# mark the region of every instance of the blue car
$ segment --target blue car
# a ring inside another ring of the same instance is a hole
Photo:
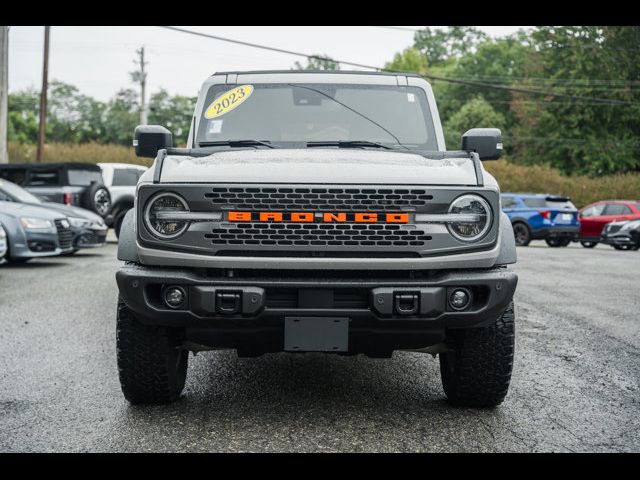
[[[513,193],[502,193],[501,198],[502,210],[510,217],[517,246],[526,246],[534,239],[544,239],[550,247],[564,247],[578,238],[579,230],[578,210],[568,197],[545,194]]]

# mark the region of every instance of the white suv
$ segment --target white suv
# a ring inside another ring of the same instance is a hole
[[[120,227],[125,214],[129,209],[133,207],[136,185],[140,177],[147,169],[147,167],[132,164],[120,163],[98,163],[102,171],[104,184],[108,189],[111,197],[112,205],[110,212],[105,216],[105,221],[108,226],[114,228],[117,237],[119,235]]]

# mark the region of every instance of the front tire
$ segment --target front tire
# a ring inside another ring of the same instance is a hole
[[[493,407],[501,404],[507,393],[512,373],[515,339],[515,323],[513,301],[505,311],[488,327],[453,330],[450,341],[451,351],[439,354],[442,384],[449,402],[455,406],[474,407]]]
[[[188,360],[188,351],[179,348],[181,330],[177,329],[144,325],[137,320],[120,298],[117,309],[117,361],[122,392],[127,400],[132,404],[155,403],[169,403],[179,398],[185,384]]]
[[[584,241],[580,241],[581,245],[585,248],[594,248],[598,243],[599,242]]]

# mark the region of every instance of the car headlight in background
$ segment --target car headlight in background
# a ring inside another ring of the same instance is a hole
[[[172,193],[160,193],[151,198],[147,204],[144,213],[144,222],[149,231],[161,239],[172,239],[177,237],[183,233],[189,227],[189,222],[171,218],[173,214],[185,213],[189,211],[188,205],[184,199],[176,194]]]
[[[447,226],[450,233],[459,240],[467,242],[478,240],[484,236],[490,228],[492,218],[491,209],[487,201],[483,198],[477,195],[471,194],[465,194],[455,199],[451,204],[447,213],[454,214],[463,214],[470,215],[471,221],[448,221]]]
[[[635,229],[640,227],[640,221],[631,221],[633,222],[628,222],[624,224],[620,230],[621,231],[626,231]]]
[[[79,217],[68,217],[69,222],[73,227],[78,228],[102,229],[107,228],[102,220],[97,221]]]
[[[36,218],[26,217],[21,217],[20,220],[23,227],[28,230],[49,230],[53,229],[53,223],[49,220]]]
[[[69,222],[73,227],[80,228],[86,228],[90,226],[92,222],[89,220],[77,217],[68,217]]]

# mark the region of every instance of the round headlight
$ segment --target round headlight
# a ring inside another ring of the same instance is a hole
[[[468,194],[456,198],[450,205],[448,212],[452,214],[470,214],[474,217],[473,221],[448,222],[447,227],[452,235],[459,240],[468,242],[477,240],[483,237],[489,231],[491,224],[491,209],[487,201],[478,195]]]
[[[160,193],[151,198],[148,202],[144,214],[144,220],[147,227],[155,236],[164,239],[172,239],[177,237],[183,233],[188,227],[189,223],[184,221],[180,221],[173,219],[162,219],[163,216],[170,216],[171,213],[180,212],[188,212],[189,210],[187,203],[182,197],[172,193]]]

